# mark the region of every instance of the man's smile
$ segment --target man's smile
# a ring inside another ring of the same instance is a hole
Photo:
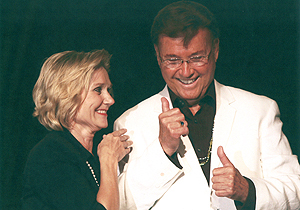
[[[188,85],[194,83],[199,77],[200,76],[197,77],[193,79],[184,79],[176,78],[178,81],[186,85]]]

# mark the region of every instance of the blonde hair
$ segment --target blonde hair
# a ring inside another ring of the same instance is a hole
[[[111,55],[106,50],[102,49],[86,53],[85,52],[67,51],[55,54],[48,58],[43,65],[38,79],[33,90],[33,98],[35,105],[35,109],[33,116],[38,118],[40,123],[49,130],[63,130],[63,127],[70,130],[70,123],[75,117],[83,99],[81,98],[81,94],[88,90],[93,73],[97,70],[104,68],[108,73],[110,66],[110,61]]]

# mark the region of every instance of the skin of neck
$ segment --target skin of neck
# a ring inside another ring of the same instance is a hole
[[[189,108],[193,115],[194,117],[196,113],[200,110],[201,106],[198,104],[196,104],[190,107]]]
[[[86,149],[91,153],[92,153],[93,145],[93,140],[95,133],[96,132],[91,132],[90,130],[84,129],[80,129],[76,124],[72,126],[70,130],[69,130],[72,135],[82,144],[85,149]]]
[[[193,115],[194,115],[200,110],[201,106],[199,104],[200,101],[204,96],[208,88],[207,86],[203,92],[202,90],[202,92],[198,98],[196,99],[190,100],[186,100],[189,106],[189,108]]]

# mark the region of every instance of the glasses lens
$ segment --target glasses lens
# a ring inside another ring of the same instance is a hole
[[[194,61],[189,64],[196,67],[198,67],[202,66],[206,64],[206,62],[202,61]]]
[[[166,67],[172,69],[173,69],[177,68],[181,66],[182,62],[180,59],[175,59],[177,60],[167,60],[165,64]]]
[[[175,69],[180,67],[180,64],[167,64],[166,67],[171,69]]]
[[[172,60],[166,60],[165,62],[165,66],[170,69],[176,69],[180,67],[184,62],[186,62],[192,67],[200,67],[208,63],[208,56],[206,57],[200,56],[202,57],[194,57],[188,60],[189,61],[184,61],[180,59]]]

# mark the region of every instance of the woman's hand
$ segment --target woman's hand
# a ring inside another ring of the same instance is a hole
[[[103,159],[110,159],[117,160],[117,162],[118,162],[124,158],[124,156],[130,152],[130,147],[128,146],[132,145],[132,141],[128,141],[129,137],[128,135],[123,135],[125,134],[127,130],[125,129],[120,129],[120,130],[112,132],[112,133],[105,135],[103,135],[103,139],[99,144],[97,149],[97,153],[99,157],[100,163],[102,158]]]
[[[97,201],[103,205],[106,209],[111,210],[119,210],[119,199],[118,182],[118,178],[117,170],[118,162],[124,158],[124,156],[130,152],[129,146],[132,145],[132,141],[128,141],[129,137],[128,135],[124,135],[127,130],[125,129],[121,129],[119,130],[103,136],[103,140],[99,144],[97,149],[97,153],[99,157],[101,177],[99,190],[97,196]]]

